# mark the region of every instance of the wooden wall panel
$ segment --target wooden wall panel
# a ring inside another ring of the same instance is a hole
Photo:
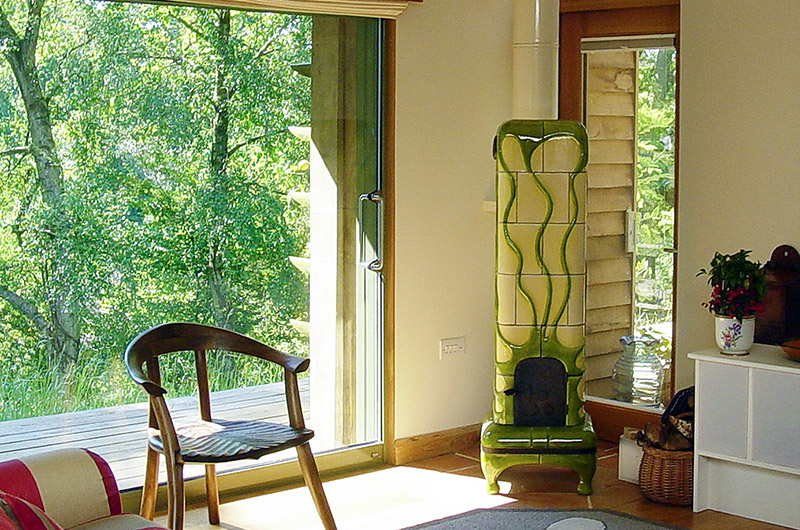
[[[616,307],[596,309],[586,311],[586,323],[587,335],[598,332],[625,329],[630,327],[631,323],[631,314],[629,306],[618,306]],[[589,359],[587,359],[587,366],[589,363]]]
[[[621,257],[619,258],[593,261],[589,261],[588,266],[588,284],[590,287],[594,285],[622,281],[629,281],[632,277],[632,273],[630,263],[630,257]]]
[[[596,115],[625,115],[621,112],[635,113],[635,103],[629,94],[621,93],[596,93],[587,95],[587,107],[591,107]]]
[[[620,336],[625,333],[620,333],[620,329],[594,333],[587,337],[586,352],[588,357],[610,352],[621,352],[623,348],[619,340]]]
[[[628,140],[602,139],[597,137],[594,142],[590,151],[589,160],[589,164],[631,164],[634,160],[634,153],[632,149],[634,145],[632,139]],[[595,117],[590,115],[587,121],[591,122]]]
[[[624,212],[633,205],[633,190],[632,186],[628,186],[613,188],[594,188],[590,186],[588,193],[587,213],[618,212]],[[633,165],[633,159],[629,162]]]
[[[594,309],[617,306],[630,306],[632,299],[632,290],[630,282],[615,282],[604,284],[594,285],[591,290],[587,293],[587,298],[586,309]]]
[[[633,206],[636,151],[636,96],[637,54],[630,51],[593,52],[586,55],[586,97],[585,118],[590,140],[590,156],[588,172],[587,229],[587,314],[586,318],[587,340],[586,382],[608,379],[621,350],[618,337],[631,333],[633,308],[632,271],[632,255],[625,251],[625,211]]]
[[[610,235],[601,237],[592,237],[587,240],[587,258],[590,260],[599,260],[608,259],[623,252],[625,247],[625,240],[624,235]],[[621,230],[618,234],[622,234]]]
[[[631,116],[624,116],[596,115],[587,126],[589,135],[593,137],[601,137],[606,139],[625,140],[633,140],[635,131]]]
[[[586,359],[592,362],[587,362],[585,376],[587,380],[591,381],[606,378],[611,374],[615,363],[621,354],[622,353],[606,354]]]
[[[608,236],[623,235],[625,227],[625,216],[624,211],[609,212],[589,213],[587,216],[587,233],[589,238],[587,244],[593,244],[599,237]],[[609,249],[602,255],[589,251],[589,260],[611,259],[620,255],[624,252],[624,237],[621,246],[616,245]],[[587,247],[590,249],[595,245]],[[601,240],[605,242],[605,238]]]
[[[634,180],[634,169],[632,165],[628,164],[590,164],[587,169],[590,181],[593,188],[615,187],[626,186],[633,186]]]

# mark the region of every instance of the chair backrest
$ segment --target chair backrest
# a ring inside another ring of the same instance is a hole
[[[158,356],[165,354],[192,350],[194,354],[198,388],[198,401],[201,419],[211,421],[211,406],[206,354],[207,350],[218,350],[241,353],[276,363],[284,368],[284,378],[286,386],[286,396],[289,403],[290,420],[293,426],[302,426],[302,414],[299,407],[299,397],[295,374],[307,370],[310,363],[309,359],[291,355],[280,351],[258,341],[232,331],[205,325],[190,323],[176,322],[158,325],[145,331],[132,340],[126,349],[124,356],[124,362],[129,375],[138,384],[152,397],[162,399],[166,391],[161,385],[161,378]],[[151,401],[150,426],[156,427],[158,413],[153,408],[155,404]],[[166,427],[161,425],[162,430]]]
[[[0,490],[29,502],[40,509],[62,527],[69,528],[85,522],[121,513],[120,495],[112,471],[105,460],[89,450],[70,448],[41,453],[0,463]]]
[[[143,332],[131,341],[124,354],[124,363],[129,374],[134,381],[142,386],[152,395],[162,395],[166,392],[152,372],[152,368],[145,370],[145,363],[151,362],[162,354],[186,351],[202,352],[201,357],[209,350],[221,350],[240,353],[264,359],[278,364],[293,374],[307,370],[309,363],[309,359],[295,356],[282,352],[260,342],[230,330],[192,323],[175,322],[158,325]]]

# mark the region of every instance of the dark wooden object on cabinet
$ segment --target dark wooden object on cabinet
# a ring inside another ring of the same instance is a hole
[[[788,338],[800,337],[800,255],[796,249],[788,245],[783,245],[778,247],[773,251],[769,261],[765,264],[767,289],[762,310],[757,313],[755,325],[755,340],[760,343],[775,344]]]

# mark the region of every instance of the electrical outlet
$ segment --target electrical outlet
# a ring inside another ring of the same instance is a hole
[[[466,347],[466,339],[463,337],[446,338],[440,340],[440,359],[455,354],[461,354],[465,353]]]

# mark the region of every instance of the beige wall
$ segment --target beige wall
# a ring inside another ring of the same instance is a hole
[[[493,136],[499,124],[511,116],[511,0],[427,0],[422,4],[412,3],[397,22],[396,229],[396,437],[401,438],[480,422],[492,407],[493,361],[493,215],[482,209],[482,200],[493,194],[494,168],[491,152]],[[466,336],[466,354],[439,361],[439,338]]]
[[[776,246],[788,243],[800,249],[800,63],[797,58],[800,54],[800,3],[796,0],[681,0],[680,159],[677,312],[677,375],[679,388],[692,384],[693,367],[685,354],[696,349],[713,347],[713,321],[700,303],[709,292],[704,279],[695,277],[697,270],[707,265],[715,250],[733,253],[741,248],[752,249],[754,257],[764,262]]]
[[[396,435],[401,438],[479,422],[490,409],[492,379],[493,242],[491,215],[480,208],[492,182],[491,138],[500,122],[511,117],[511,0],[427,0],[422,4],[412,4],[398,20],[397,152]],[[713,347],[712,319],[699,304],[709,292],[703,279],[694,277],[698,269],[707,265],[715,250],[733,252],[741,248],[753,249],[755,258],[766,262],[773,247],[786,243],[800,248],[800,67],[800,3],[795,0],[682,0],[681,21],[679,256],[677,283],[677,388],[692,384],[693,367],[685,355],[695,349]],[[467,337],[467,352],[463,357],[439,361],[438,339],[462,335]]]

